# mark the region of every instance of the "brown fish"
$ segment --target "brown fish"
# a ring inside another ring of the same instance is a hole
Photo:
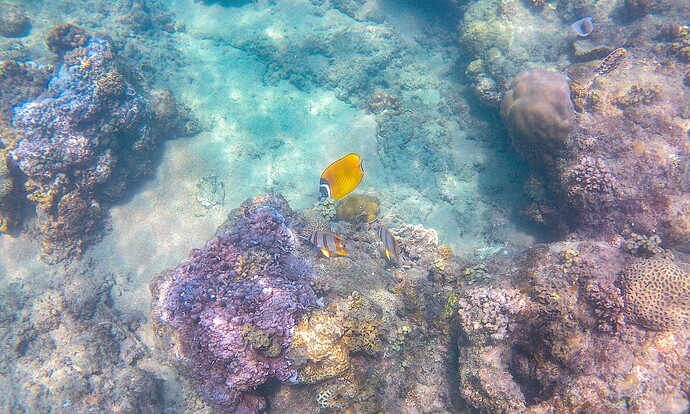
[[[379,225],[377,228],[377,233],[383,245],[387,259],[390,262],[396,264],[396,265],[400,263],[400,249],[398,243],[394,237],[384,225]]]
[[[313,231],[310,235],[308,239],[313,244],[319,248],[323,255],[330,258],[332,253],[339,255],[344,255],[348,253],[345,240],[341,237],[333,233],[322,231]]]

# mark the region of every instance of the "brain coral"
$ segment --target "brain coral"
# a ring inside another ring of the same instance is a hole
[[[570,89],[565,78],[555,73],[539,68],[519,73],[512,82],[501,105],[501,117],[513,140],[513,144],[520,153],[530,161],[535,163],[544,162],[550,163],[555,151],[563,147],[573,127],[574,108],[570,96]]]
[[[661,258],[650,258],[636,261],[624,271],[620,279],[625,301],[625,315],[633,322],[648,329],[663,330],[679,327],[690,315],[690,276],[670,260]]]

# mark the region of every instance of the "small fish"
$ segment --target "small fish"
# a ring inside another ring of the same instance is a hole
[[[320,195],[319,200],[323,201],[324,199],[331,197],[337,201],[342,199],[356,188],[361,181],[364,175],[361,158],[357,154],[351,153],[334,162],[323,171],[320,181]]]
[[[376,230],[379,237],[383,245],[387,259],[387,260],[396,265],[400,263],[400,249],[398,243],[394,237],[384,225],[379,225]]]
[[[344,255],[348,253],[345,240],[341,237],[333,233],[322,231],[315,231],[310,234],[308,239],[313,244],[318,247],[324,256],[330,258],[332,253],[339,255]]]
[[[626,49],[622,48],[618,48],[613,50],[610,54],[606,56],[597,68],[595,75],[597,77],[610,72],[619,66],[627,55]]]
[[[586,17],[579,20],[572,24],[571,27],[574,33],[581,37],[586,37],[591,34],[594,28],[593,21],[592,17]]]

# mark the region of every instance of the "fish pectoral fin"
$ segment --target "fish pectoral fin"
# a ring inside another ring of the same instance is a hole
[[[327,256],[325,257],[330,258],[330,251],[328,249],[322,248],[320,250],[324,256]]]
[[[391,257],[391,253],[389,249],[385,249],[385,253],[387,260],[389,260],[390,262]]]

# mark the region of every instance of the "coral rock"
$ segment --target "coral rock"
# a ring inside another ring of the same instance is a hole
[[[46,38],[46,43],[50,51],[57,54],[61,54],[69,50],[85,45],[89,38],[89,36],[84,29],[71,23],[65,23],[67,24],[58,25],[52,28]]]
[[[377,218],[380,208],[379,209],[380,202],[378,198],[374,196],[350,195],[341,201],[336,210],[336,218],[340,221],[346,221],[352,223],[368,223],[372,222]]]
[[[501,105],[501,116],[512,138],[514,145],[519,152],[536,165],[541,161],[550,163],[556,151],[564,147],[569,134],[574,128],[574,109],[570,96],[570,90],[566,79],[559,74],[538,68],[520,74],[513,80],[507,93]]]
[[[105,223],[107,203],[122,195],[128,184],[150,172],[153,152],[166,130],[165,125],[158,125],[147,100],[134,90],[119,71],[115,55],[109,42],[103,38],[93,37],[86,42],[76,27],[68,27],[61,31],[61,48],[77,47],[66,52],[56,76],[52,78],[46,91],[39,97],[15,110],[13,124],[22,138],[16,148],[9,151],[19,170],[26,178],[25,188],[28,199],[34,203],[38,218],[38,226],[43,244],[44,260],[57,261],[79,255],[84,247],[98,240]]]
[[[194,250],[190,258],[158,279],[152,288],[156,297],[155,319],[172,330],[181,356],[186,360],[196,382],[200,396],[222,412],[258,413],[261,399],[252,391],[272,376],[284,382],[295,375],[295,370],[287,356],[298,317],[316,303],[316,296],[308,284],[304,266],[295,266],[299,259],[290,253],[294,239],[291,231],[286,225],[286,218],[292,212],[283,198],[273,195],[266,195],[249,200],[236,210],[203,249]]]
[[[0,35],[7,37],[22,37],[27,35],[31,28],[31,24],[29,18],[15,5],[7,3],[0,3]]]
[[[304,383],[315,383],[344,373],[350,366],[349,349],[343,336],[344,330],[339,319],[323,311],[317,311],[302,320],[295,330],[290,356],[298,362],[303,361],[307,363],[300,369],[296,381]]]
[[[627,268],[620,279],[624,294],[626,315],[632,322],[647,328],[657,330],[665,330],[679,327],[690,315],[690,276],[669,259],[651,258],[637,261]]]

